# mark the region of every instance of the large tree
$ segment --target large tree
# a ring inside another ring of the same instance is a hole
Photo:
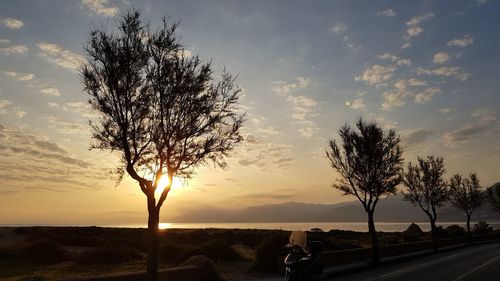
[[[225,158],[237,142],[241,141],[240,129],[245,116],[238,107],[240,89],[235,86],[233,77],[224,71],[220,80],[214,80],[211,63],[202,63],[197,56],[186,56],[176,34],[176,24],[169,24],[166,19],[155,31],[150,31],[148,23],[142,21],[138,11],[129,11],[118,20],[115,33],[99,27],[92,30],[85,48],[87,60],[80,69],[85,91],[90,96],[89,102],[100,115],[96,121],[91,122],[94,140],[92,148],[103,149],[119,152],[122,176],[126,172],[138,185],[147,198],[148,220],[148,245],[147,268],[148,280],[158,280],[158,227],[160,210],[170,191],[174,176],[191,177],[198,166],[211,163],[222,167],[226,165]],[[167,185],[156,199],[155,194],[162,177],[167,177]]]
[[[494,210],[500,213],[500,182],[498,182],[488,188],[487,190],[487,194],[489,202],[493,210]]]
[[[403,174],[402,180],[406,188],[406,192],[403,192],[404,196],[404,200],[409,201],[415,205],[420,207],[424,213],[428,216],[431,226],[431,230],[435,252],[438,251],[436,222],[437,218],[437,208],[443,205],[448,199],[449,195],[449,191],[447,183],[443,178],[445,171],[443,157],[435,157],[431,155],[425,159],[418,156],[418,165],[414,165],[410,162]]]
[[[361,203],[368,216],[368,227],[372,242],[373,260],[377,264],[380,260],[380,255],[378,241],[374,221],[375,208],[380,198],[396,192],[396,187],[401,181],[401,174],[403,160],[399,137],[393,129],[386,132],[374,122],[367,122],[359,118],[356,124],[357,131],[347,124],[338,131],[342,142],[338,144],[336,140],[331,140],[326,154],[333,168],[339,173],[340,177],[332,186],[345,194],[355,196]]]
[[[472,234],[470,225],[470,221],[473,213],[477,208],[481,206],[485,198],[485,196],[481,188],[479,180],[476,173],[471,173],[468,178],[464,178],[459,174],[455,174],[450,180],[450,193],[451,203],[457,208],[465,212],[466,214],[468,236],[471,243],[472,241]]]

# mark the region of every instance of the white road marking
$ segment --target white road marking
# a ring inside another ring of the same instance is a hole
[[[462,280],[469,275],[470,275],[475,272],[478,271],[483,268],[491,264],[497,260],[500,259],[500,256],[498,256],[474,268],[473,270],[469,271],[455,279],[452,281],[458,281]]]

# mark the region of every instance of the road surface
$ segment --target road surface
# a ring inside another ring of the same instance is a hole
[[[391,265],[363,272],[330,279],[332,281],[336,280],[341,281],[377,281],[381,280],[394,281],[489,281],[500,281],[500,243],[492,243],[490,244],[476,245],[474,246],[421,258],[404,263]]]

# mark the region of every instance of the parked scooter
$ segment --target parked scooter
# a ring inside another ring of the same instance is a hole
[[[287,246],[289,253],[286,257],[284,262],[286,271],[285,276],[285,281],[320,281],[323,273],[323,267],[320,261],[320,254],[323,249],[323,243],[319,241],[312,241],[307,244],[307,233],[303,231],[293,231],[291,235]]]

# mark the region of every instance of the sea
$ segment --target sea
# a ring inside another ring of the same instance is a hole
[[[368,231],[368,226],[366,222],[289,222],[237,223],[165,223],[160,223],[160,229],[205,229],[209,228],[230,229],[259,229],[282,230],[303,230],[320,229],[324,231],[328,231],[333,229],[366,232]],[[412,222],[377,222],[376,227],[377,231],[388,232],[400,232],[406,230]],[[123,224],[111,225],[96,225],[94,226],[109,227],[142,228],[148,227],[143,224]],[[459,225],[465,228],[466,222],[438,222],[437,224],[445,228],[450,225]],[[424,231],[430,231],[430,224],[427,222],[414,222]],[[495,229],[500,229],[500,221],[487,221],[488,224]],[[90,226],[88,225],[37,225],[40,226]],[[35,226],[33,225],[0,225],[13,227],[20,226]],[[471,222],[472,227],[477,222]]]

